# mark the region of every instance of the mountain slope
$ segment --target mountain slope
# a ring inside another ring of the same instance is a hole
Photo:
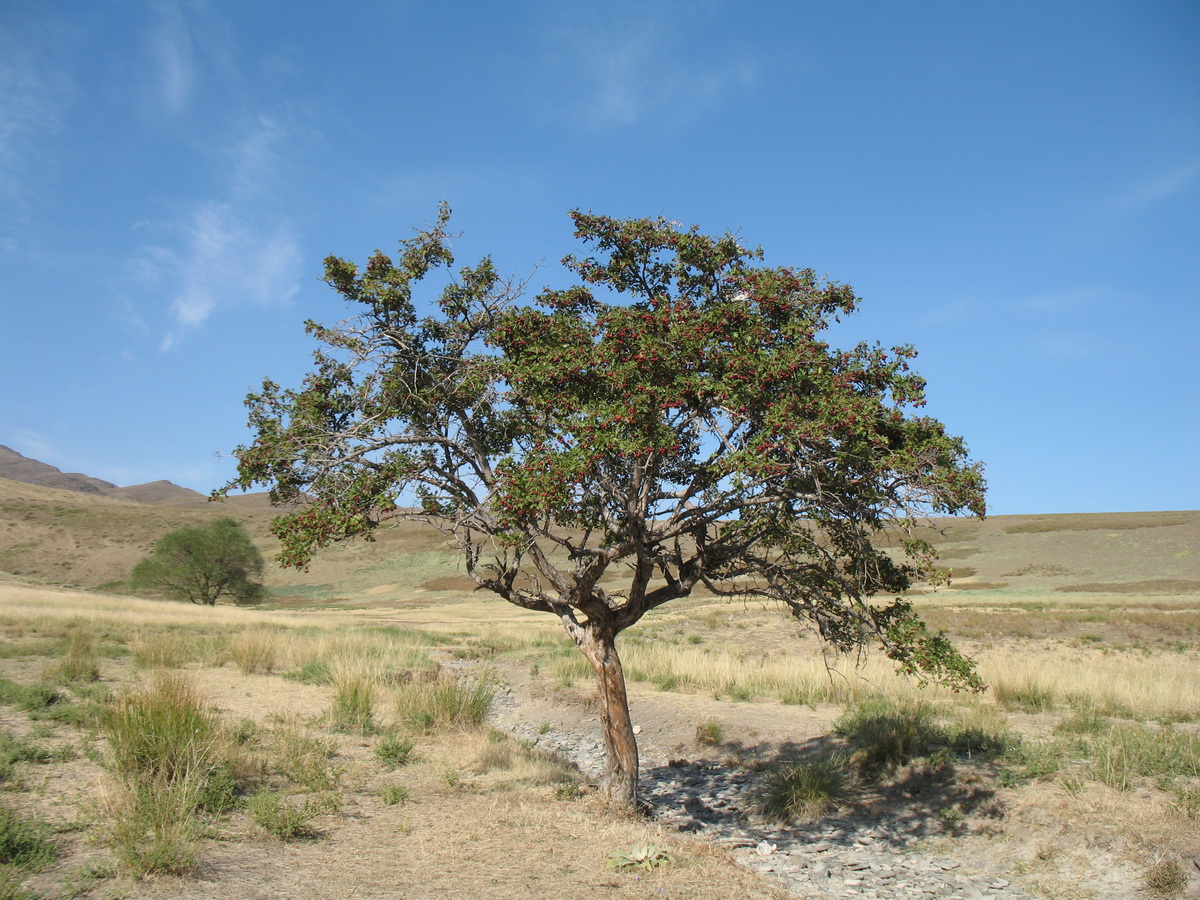
[[[0,445],[0,478],[58,489],[75,491],[92,494],[106,495],[110,491],[118,488],[112,483],[78,473],[64,473],[58,468],[24,456],[4,445]]]
[[[72,491],[155,505],[204,505],[207,501],[205,495],[163,480],[120,488],[113,483],[79,473],[64,473],[56,467],[25,456],[4,445],[0,445],[0,478],[55,489]]]

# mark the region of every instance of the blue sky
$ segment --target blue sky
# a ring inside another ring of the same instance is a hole
[[[491,253],[501,271],[533,275],[532,288],[568,283],[556,261],[573,249],[567,210],[576,207],[619,216],[661,215],[763,246],[769,262],[813,268],[858,289],[863,309],[836,337],[916,344],[930,388],[930,408],[986,462],[993,514],[1200,508],[1200,383],[1195,346],[1200,335],[1200,4],[1187,0],[1048,2],[431,2],[282,3],[4,0],[0,19],[0,443],[60,467],[128,485],[163,478],[206,492],[233,474],[228,452],[247,438],[242,397],[265,377],[296,385],[312,359],[302,320],[335,321],[349,312],[319,278],[326,253],[362,260],[433,219],[439,199],[452,204],[460,264]]]

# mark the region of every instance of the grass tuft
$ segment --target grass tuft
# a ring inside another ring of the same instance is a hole
[[[783,824],[796,820],[811,820],[819,817],[852,797],[854,792],[853,778],[849,761],[843,754],[830,753],[813,759],[787,763],[769,770],[764,777],[759,803],[759,812],[770,820]]]
[[[468,683],[446,675],[431,681],[415,680],[399,686],[396,691],[395,709],[398,722],[415,731],[430,732],[478,726],[482,723],[491,705],[495,692],[493,685],[485,678]]]

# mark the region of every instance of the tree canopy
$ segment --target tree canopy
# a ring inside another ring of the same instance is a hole
[[[649,611],[701,587],[721,596],[774,600],[842,652],[876,644],[905,672],[960,688],[981,686],[971,664],[939,634],[930,633],[901,594],[918,581],[938,577],[933,548],[917,536],[916,524],[931,514],[984,513],[982,468],[938,420],[915,413],[924,403],[924,381],[909,369],[912,347],[833,349],[821,336],[830,323],[854,311],[859,300],[850,286],[820,279],[812,270],[762,265],[763,254],[728,234],[715,238],[661,219],[619,219],[574,211],[575,234],[588,252],[562,261],[582,282],[562,289],[545,288],[527,303],[523,283],[501,278],[489,259],[455,271],[445,206],[435,223],[403,242],[396,257],[376,251],[363,268],[333,255],[325,259],[325,281],[354,306],[355,316],[332,327],[309,322],[306,329],[324,345],[302,387],[289,390],[269,381],[247,399],[255,440],[237,449],[238,475],[225,489],[267,485],[274,503],[299,505],[275,520],[283,564],[304,566],[319,547],[370,533],[389,519],[417,519],[455,536],[472,579],[517,606],[556,615],[596,670],[609,759],[608,792],[619,805],[636,803],[637,758],[615,638]],[[436,296],[421,302],[415,291],[431,274],[447,282]],[[620,590],[601,587],[601,577],[614,568],[626,576]]]
[[[135,590],[153,590],[177,599],[205,605],[213,605],[225,595],[241,606],[260,602],[266,590],[257,579],[262,576],[264,565],[263,558],[242,526],[233,518],[221,518],[204,525],[187,526],[168,533],[156,543],[151,554],[139,562],[133,569],[131,583]]]

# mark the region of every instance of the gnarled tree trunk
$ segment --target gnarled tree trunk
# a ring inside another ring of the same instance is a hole
[[[607,753],[607,768],[603,786],[609,803],[615,808],[633,812],[637,809],[638,750],[630,716],[623,669],[615,645],[616,633],[610,625],[592,620],[584,626],[582,635],[578,641],[580,649],[596,673],[598,685],[599,709]]]

